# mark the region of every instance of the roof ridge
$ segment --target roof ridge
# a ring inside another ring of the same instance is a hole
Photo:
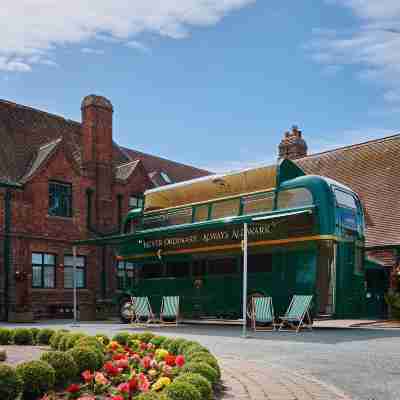
[[[140,159],[135,159],[137,160],[131,160],[127,162],[117,165],[115,168],[119,168],[127,166],[130,164],[134,164],[135,162],[135,164],[141,161]]]
[[[378,143],[396,139],[399,138],[400,140],[400,133],[397,133],[392,135],[380,138],[374,139],[369,140],[364,142],[358,143],[353,144],[335,148],[330,150],[327,150],[312,154],[296,159],[296,161],[309,159],[313,157],[320,156],[328,153],[332,153],[337,151],[350,149],[351,148],[355,148],[362,147],[368,145],[372,143]]]
[[[195,167],[194,167],[191,165],[176,161],[163,157],[156,155],[148,153],[143,152],[138,150],[128,148],[124,146],[120,146],[123,150],[128,151],[133,151],[140,154],[144,156],[148,156],[156,158],[160,160],[168,162],[173,164],[196,169],[196,170],[203,171],[208,173],[212,172],[207,170]]]
[[[62,137],[60,137],[47,143],[42,145],[38,148],[38,151],[45,149],[45,148],[54,144],[58,144],[61,140],[62,142]]]
[[[25,105],[13,102],[8,100],[2,99],[0,97],[0,103],[3,103],[7,105],[12,106],[16,108],[24,109],[36,112],[37,113],[44,114],[48,116],[62,120],[72,124],[81,125],[81,123],[77,121],[67,118],[63,117],[63,116],[51,113],[40,109]]]

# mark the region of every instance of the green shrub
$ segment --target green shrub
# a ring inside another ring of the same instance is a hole
[[[7,365],[0,365],[0,400],[14,400],[18,398],[23,388],[23,382],[20,376],[16,373],[15,369]]]
[[[63,351],[64,351],[68,350],[67,345],[69,339],[71,335],[71,333],[65,333],[61,335],[58,342],[58,350]]]
[[[40,330],[41,329],[37,328],[33,327],[35,328],[30,328],[32,335],[33,339],[33,343],[37,344],[37,336]]]
[[[59,342],[63,334],[70,332],[67,330],[62,329],[55,332],[53,336],[51,337],[50,341],[50,345],[52,349],[57,350],[58,348]]]
[[[177,377],[173,382],[186,382],[191,384],[197,388],[201,395],[201,400],[211,400],[213,397],[213,393],[211,383],[205,378],[201,375],[197,373],[186,373]]]
[[[18,365],[16,369],[17,373],[21,378],[23,382],[23,387],[24,399],[35,399],[54,387],[55,381],[55,369],[46,362],[42,361],[30,361]]]
[[[112,340],[117,342],[122,345],[125,346],[127,345],[131,335],[129,332],[118,332],[112,339]]]
[[[201,396],[200,392],[196,388],[196,387],[189,383],[185,382],[173,382],[167,386],[164,392],[168,400],[201,400]]]
[[[157,347],[160,347],[162,344],[167,338],[164,336],[155,336],[150,340],[150,344],[151,343]]]
[[[203,361],[198,362],[196,361],[191,361],[183,366],[182,371],[182,373],[198,373],[208,380],[211,384],[215,384],[218,380],[219,379],[218,374],[218,372],[207,363]]]
[[[0,328],[0,345],[6,345],[10,344],[13,335],[12,330],[5,328]]]
[[[169,351],[169,347],[175,339],[176,338],[168,338],[166,339],[162,342],[161,348],[162,347],[164,349]]]
[[[217,371],[218,375],[218,378],[220,378],[221,374],[220,368],[217,360],[212,354],[208,353],[201,352],[199,353],[192,353],[186,358],[187,362],[205,362],[208,364]]]
[[[183,354],[184,350],[188,347],[193,346],[191,345],[200,346],[199,342],[191,341],[186,340],[185,342],[181,343],[181,344],[178,349],[179,354]]]
[[[46,362],[50,364],[54,368],[55,372],[55,381],[56,385],[65,385],[69,383],[73,378],[77,376],[78,368],[75,361],[70,354],[64,352],[54,351],[42,353],[41,360]]]
[[[16,328],[13,332],[13,340],[16,345],[32,345],[33,343],[33,338],[31,330],[27,328]]]
[[[208,349],[201,345],[197,343],[192,343],[185,346],[182,346],[181,345],[182,349],[180,349],[180,354],[182,354],[186,357],[193,353],[200,353],[200,352],[208,354],[210,353]]]
[[[55,333],[56,332],[52,329],[45,328],[40,330],[37,335],[37,343],[44,345],[48,345],[50,342],[51,338]]]
[[[86,336],[85,336],[76,341],[74,347],[92,347],[96,349],[102,353],[104,353],[105,349],[105,345],[102,344],[96,337]]]
[[[107,335],[103,334],[96,334],[95,336],[99,341],[103,341],[101,342],[106,346],[110,343],[110,339]]]
[[[65,343],[66,350],[70,349],[75,346],[76,343],[80,340],[88,336],[83,333],[77,332],[79,333],[71,333]]]
[[[167,399],[163,395],[156,392],[151,391],[143,393],[142,393],[133,399],[138,400],[160,400]]]
[[[143,342],[148,343],[153,339],[156,335],[150,332],[145,332],[138,335],[138,339]]]
[[[76,363],[78,370],[78,374],[81,374],[84,370],[89,370],[93,372],[102,368],[103,362],[99,357],[99,352],[92,348],[88,347],[75,347],[67,351],[68,355],[72,356],[72,357]]]
[[[167,350],[172,354],[177,355],[179,354],[179,349],[183,344],[187,342],[187,340],[182,338],[178,338],[173,340],[172,340]]]

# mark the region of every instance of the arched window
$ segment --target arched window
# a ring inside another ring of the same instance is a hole
[[[313,205],[313,198],[311,193],[308,189],[304,188],[297,188],[295,189],[291,189],[282,191],[278,193],[277,207],[280,209],[292,208],[308,206]]]

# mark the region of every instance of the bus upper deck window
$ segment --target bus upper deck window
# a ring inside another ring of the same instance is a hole
[[[207,204],[199,206],[198,205],[195,209],[195,222],[205,221],[208,220],[209,205]]]
[[[213,204],[212,205],[212,219],[224,218],[225,217],[237,216],[239,213],[240,203],[239,199],[231,199],[233,200],[220,201]]]
[[[292,189],[282,191],[278,193],[278,199],[277,203],[278,209],[292,208],[313,205],[313,200],[311,192],[305,188],[298,188]]]
[[[191,223],[192,221],[192,208],[187,208],[179,210],[167,214],[166,216],[167,224],[170,225],[175,225]]]
[[[334,192],[335,194],[336,200],[338,204],[340,207],[344,207],[352,209],[357,209],[357,206],[356,201],[353,195],[342,190],[337,189],[336,188]]]
[[[243,210],[244,215],[256,213],[272,211],[274,203],[274,193],[264,193],[262,194],[247,196],[242,198]]]

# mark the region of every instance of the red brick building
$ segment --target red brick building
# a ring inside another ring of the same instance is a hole
[[[113,140],[113,106],[105,97],[90,95],[82,101],[82,122],[71,121],[58,116],[6,101],[0,101],[0,187],[0,232],[0,318],[13,320],[46,317],[70,317],[72,302],[72,263],[71,254],[73,241],[119,232],[122,218],[130,208],[140,205],[144,189],[207,175],[207,171],[118,146]],[[83,319],[94,319],[99,306],[112,297],[116,284],[115,267],[112,250],[81,247],[78,256],[80,266],[78,274],[80,314]],[[11,183],[17,187],[4,187]]]

